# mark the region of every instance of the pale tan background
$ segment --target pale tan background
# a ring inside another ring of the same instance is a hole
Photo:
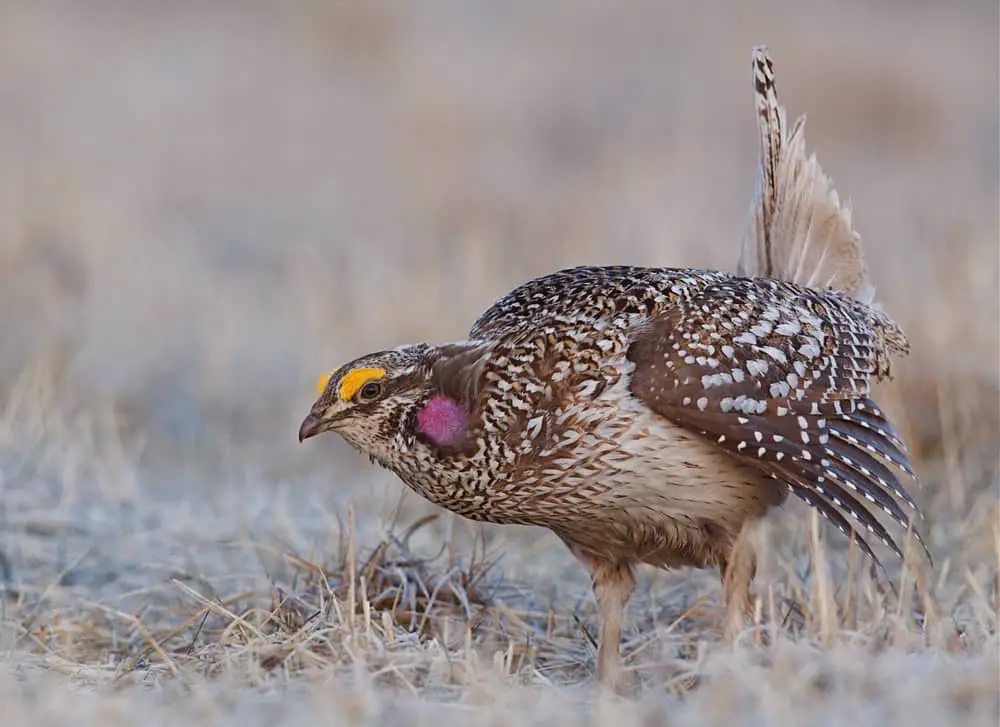
[[[225,538],[249,538],[307,549],[333,548],[332,517],[353,504],[359,532],[375,538],[398,504],[402,488],[331,436],[299,446],[294,435],[312,400],[315,375],[355,355],[412,341],[462,338],[479,311],[523,279],[572,264],[618,263],[734,268],[753,188],[756,147],[749,64],[751,45],[768,43],[776,65],[779,93],[791,116],[808,113],[808,141],[843,197],[851,199],[881,299],[911,336],[914,351],[885,397],[912,439],[928,484],[917,496],[935,514],[935,547],[975,566],[991,553],[988,538],[967,543],[969,518],[996,501],[998,321],[998,16],[996,2],[759,2],[751,3],[577,2],[165,2],[0,2],[0,381],[10,396],[0,432],[0,548],[20,589],[40,591],[69,571],[72,599],[103,599],[160,581],[175,568],[261,576],[252,556],[216,545]],[[502,572],[572,609],[587,595],[584,577],[549,535],[472,526],[446,518],[429,531],[428,548],[440,537],[482,534],[505,550]],[[406,513],[425,509],[411,494],[402,501]]]

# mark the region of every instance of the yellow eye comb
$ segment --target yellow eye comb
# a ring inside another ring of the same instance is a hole
[[[341,399],[345,401],[351,399],[362,386],[371,380],[383,378],[386,373],[385,369],[379,368],[357,368],[347,373],[344,377],[340,384],[339,395]]]
[[[328,384],[333,375],[339,370],[339,367],[321,375],[318,380],[316,386],[316,392],[317,396],[322,396],[325,391]]]

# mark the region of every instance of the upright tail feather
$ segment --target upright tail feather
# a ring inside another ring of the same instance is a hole
[[[832,359],[837,371],[860,379],[880,380],[890,375],[889,354],[906,355],[910,347],[903,332],[887,315],[875,308],[875,289],[866,266],[860,236],[853,228],[849,208],[842,207],[837,193],[814,156],[805,154],[805,117],[798,118],[790,131],[776,92],[773,66],[765,45],[753,48],[753,78],[759,137],[759,161],[755,195],[737,269],[738,275],[786,281],[822,291],[833,290],[851,297],[867,306],[844,316],[830,333],[844,345]],[[776,461],[767,461],[767,447],[760,446],[753,462],[787,485],[796,494],[845,533],[852,532],[863,551],[877,560],[862,533],[876,538],[902,558],[902,552],[875,514],[884,515],[913,534],[932,564],[930,552],[904,506],[920,514],[915,501],[891,468],[897,469],[916,479],[903,439],[876,404],[867,397],[867,388],[856,398],[833,402],[817,423],[821,430],[806,435],[822,447],[815,457],[799,454],[798,431],[782,431],[778,423],[765,424],[759,417],[742,417],[754,429],[758,444],[770,433]],[[858,331],[864,329],[875,336],[874,348],[859,367]],[[804,432],[812,417],[804,415],[798,417]],[[867,316],[861,329],[853,315]],[[787,442],[796,444],[791,450],[779,451]],[[720,432],[729,440],[733,432]]]
[[[765,45],[753,49],[754,88],[760,138],[759,163],[756,192],[737,270],[743,276],[774,278],[802,284],[820,290],[833,289],[850,295],[867,304],[873,304],[875,291],[865,264],[860,237],[852,226],[850,210],[842,206],[829,178],[824,174],[814,155],[805,156],[805,117],[799,117],[789,133],[784,109],[779,105],[774,80],[773,66]]]

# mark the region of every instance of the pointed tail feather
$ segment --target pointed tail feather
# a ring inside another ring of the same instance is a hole
[[[753,73],[760,145],[759,165],[756,192],[737,270],[740,275],[781,279],[822,290],[831,289],[846,293],[867,304],[873,303],[875,291],[865,264],[860,237],[852,227],[850,210],[842,206],[829,178],[824,174],[814,155],[807,157],[805,150],[805,117],[799,118],[789,132],[784,110],[778,102],[774,79],[773,65],[764,46],[753,49]]]

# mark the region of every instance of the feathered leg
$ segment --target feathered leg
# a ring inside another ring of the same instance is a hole
[[[745,628],[747,615],[751,612],[752,602],[750,587],[756,573],[756,555],[752,535],[755,522],[746,522],[726,556],[720,559],[719,565],[722,578],[724,610],[723,633],[725,641],[731,644],[735,641]]]
[[[620,645],[625,607],[635,587],[635,581],[631,566],[627,563],[618,563],[610,561],[589,561],[593,588],[597,604],[600,623],[597,663],[597,678],[602,685],[620,694],[628,691],[628,682],[623,676],[620,649]]]

